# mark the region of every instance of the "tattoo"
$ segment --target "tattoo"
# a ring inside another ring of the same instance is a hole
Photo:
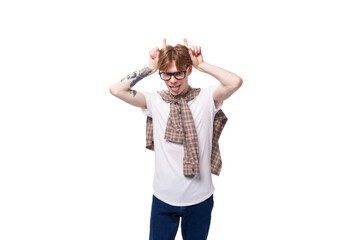
[[[130,87],[132,87],[138,82],[145,77],[149,75],[152,71],[152,69],[148,67],[146,67],[138,71],[136,71],[131,74],[127,76],[127,79],[132,79],[132,82],[130,83]]]
[[[130,94],[134,95],[133,96],[134,98],[137,93],[137,91],[135,90],[130,90]]]
[[[122,82],[126,79],[124,78],[119,81]]]

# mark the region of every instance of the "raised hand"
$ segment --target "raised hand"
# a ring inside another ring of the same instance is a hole
[[[153,72],[157,71],[158,67],[158,63],[160,51],[158,47],[153,47],[155,48],[151,49],[149,53],[150,57],[149,62],[149,66],[152,70]],[[166,40],[165,38],[163,39],[162,48],[164,48],[166,47]]]
[[[201,51],[201,47],[199,46],[192,46],[194,45],[189,46],[186,37],[184,40],[184,45],[189,49],[189,53],[192,61],[193,66],[197,69],[198,69],[199,65],[204,62],[203,59],[202,53]]]

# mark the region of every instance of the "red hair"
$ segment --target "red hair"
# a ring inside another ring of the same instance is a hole
[[[183,45],[177,44],[175,47],[168,45],[163,49],[160,50],[158,65],[160,71],[166,71],[172,62],[173,61],[175,60],[176,67],[178,70],[182,70],[186,68],[187,66],[192,64],[192,63],[189,52],[187,47]]]

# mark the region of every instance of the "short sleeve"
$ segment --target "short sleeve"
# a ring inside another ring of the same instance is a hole
[[[223,105],[223,102],[219,103],[216,106],[214,101],[213,94],[214,90],[218,87],[214,85],[211,86],[209,86],[207,90],[209,91],[209,95],[211,103],[212,109],[215,115],[222,107]]]
[[[147,108],[145,109],[142,108],[142,111],[145,116],[152,117],[152,104],[154,97],[154,95],[157,93],[151,92],[146,92],[142,93],[144,94],[146,101]]]

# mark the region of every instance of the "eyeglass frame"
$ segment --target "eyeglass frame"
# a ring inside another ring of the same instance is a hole
[[[190,65],[187,65],[186,70],[174,72],[173,73],[169,72],[160,72],[159,70],[159,75],[162,80],[165,81],[169,81],[172,77],[173,75],[174,77],[174,78],[178,80],[182,80],[186,78],[186,73]],[[161,76],[162,73],[165,73],[170,75],[170,78],[168,80],[164,80]],[[184,73],[184,77],[180,79],[175,76],[176,72],[177,73],[181,73],[182,72]]]

